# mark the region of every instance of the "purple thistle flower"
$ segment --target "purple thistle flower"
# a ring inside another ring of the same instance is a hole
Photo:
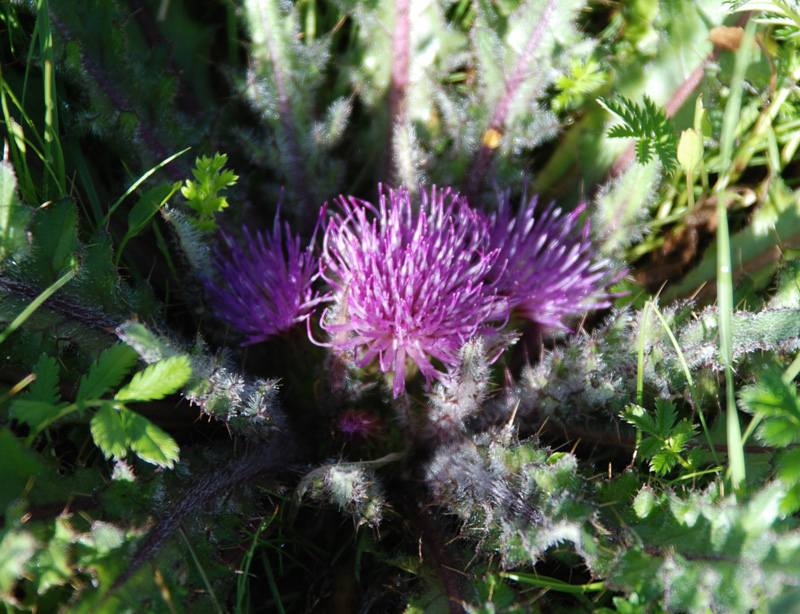
[[[609,295],[599,291],[612,281],[607,260],[594,262],[594,252],[589,236],[589,222],[581,230],[578,226],[578,218],[585,205],[565,215],[552,203],[537,220],[534,213],[537,201],[535,197],[512,219],[507,193],[500,197],[500,209],[488,218],[492,246],[500,250],[493,272],[498,277],[497,290],[508,298],[510,308],[529,320],[548,326],[566,328],[562,321],[565,316],[582,313],[588,310],[610,306]]]
[[[247,335],[247,339],[242,345],[257,343],[287,330],[309,317],[314,306],[328,298],[312,291],[312,283],[319,276],[317,260],[313,253],[313,242],[302,252],[300,239],[291,235],[288,224],[284,223],[286,236],[284,241],[278,214],[271,234],[257,232],[254,239],[246,228],[247,248],[222,231],[222,237],[230,253],[228,258],[215,247],[212,261],[222,281],[222,286],[206,278],[204,284],[215,315]]]
[[[423,192],[419,207],[415,206],[407,189],[381,191],[379,207],[354,198],[339,198],[342,214],[333,215],[326,230],[322,256],[323,276],[335,291],[335,307],[323,314],[322,328],[331,334],[330,346],[339,353],[352,352],[357,365],[364,366],[376,358],[382,372],[394,371],[393,391],[395,398],[405,391],[406,359],[413,360],[428,381],[444,374],[431,361],[436,360],[450,368],[458,363],[460,347],[468,340],[483,331],[489,322],[507,320],[508,305],[489,279],[499,252],[490,243],[489,228],[485,218],[471,209],[463,197],[434,187],[429,194]]]

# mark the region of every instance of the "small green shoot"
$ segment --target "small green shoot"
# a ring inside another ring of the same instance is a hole
[[[587,98],[597,92],[608,81],[608,73],[602,70],[599,63],[595,59],[590,58],[584,62],[577,58],[573,58],[570,63],[568,74],[562,75],[556,79],[554,84],[556,89],[559,93],[554,97],[551,103],[552,109],[557,112],[569,111],[582,107]]]
[[[187,205],[197,212],[197,216],[192,220],[200,231],[207,232],[215,230],[217,225],[213,214],[228,206],[227,197],[219,195],[221,191],[235,184],[239,177],[230,169],[222,170],[227,161],[227,155],[218,153],[212,158],[203,156],[196,159],[196,168],[192,171],[196,181],[187,180],[181,190],[182,195],[187,199]]]
[[[650,461],[650,470],[662,478],[679,464],[685,469],[696,470],[703,449],[697,447],[689,449],[687,445],[696,434],[696,426],[687,420],[677,421],[677,411],[672,403],[664,399],[657,399],[655,417],[651,416],[645,409],[637,405],[629,405],[622,414],[623,419],[650,436],[642,439],[637,450],[642,457]]]

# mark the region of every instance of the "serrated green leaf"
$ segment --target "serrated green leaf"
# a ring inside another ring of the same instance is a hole
[[[656,413],[655,420],[656,434],[660,436],[665,439],[669,434],[674,425],[677,414],[673,403],[666,399],[660,398],[656,400]]]
[[[59,407],[55,405],[41,401],[31,400],[21,398],[13,401],[11,407],[11,415],[15,419],[30,426],[32,430],[36,431],[42,426],[53,418],[59,412]]]
[[[670,449],[679,452],[683,450],[686,445],[696,434],[696,428],[694,424],[684,420],[674,427],[666,439],[666,443]]]
[[[663,442],[655,437],[646,437],[640,443],[638,449],[640,455],[648,459],[650,458],[663,448]]]
[[[122,459],[128,454],[128,435],[119,410],[111,403],[103,403],[92,418],[90,424],[90,430],[94,441],[106,458]]]
[[[42,355],[39,359],[33,371],[36,376],[36,378],[27,389],[24,394],[23,398],[30,401],[37,401],[48,404],[56,404],[59,400],[59,395],[58,386],[60,369],[58,364],[54,357]]]
[[[653,455],[650,465],[652,470],[656,473],[663,476],[673,469],[677,464],[679,460],[678,455],[674,452],[668,449],[664,449]]]
[[[637,405],[628,405],[625,410],[622,417],[631,424],[639,428],[645,432],[654,435],[658,435],[659,431],[653,418],[649,415],[645,409]]]
[[[178,391],[186,382],[192,374],[191,363],[189,357],[184,355],[180,355],[167,358],[149,366],[144,370],[134,375],[131,381],[116,394],[114,398],[119,401],[148,401],[162,398]]]
[[[772,417],[760,424],[756,432],[758,439],[767,445],[778,447],[783,447],[800,441],[800,433],[798,430],[796,422],[786,417]]]
[[[93,399],[98,399],[118,386],[122,380],[130,371],[136,363],[138,356],[134,349],[125,344],[117,343],[104,352],[100,356],[91,366],[88,373],[81,378],[77,395],[77,403]]]
[[[124,410],[124,420],[129,440],[129,444],[132,451],[143,460],[149,463],[168,468],[172,468],[179,457],[179,447],[175,440],[162,430],[144,417],[129,410]]]
[[[742,408],[751,413],[760,413],[766,416],[784,416],[793,418],[800,428],[800,398],[795,387],[784,382],[782,371],[776,368],[769,368],[759,376],[757,385],[744,387],[739,394],[739,400]]]
[[[778,464],[777,477],[788,485],[792,485],[800,482],[800,447],[796,447],[785,451],[779,456]]]

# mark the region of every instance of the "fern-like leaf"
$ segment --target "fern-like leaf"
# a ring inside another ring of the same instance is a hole
[[[621,119],[623,123],[609,128],[608,138],[636,138],[636,155],[641,164],[647,164],[655,155],[669,172],[677,167],[677,154],[678,139],[673,122],[667,118],[665,110],[654,103],[646,94],[641,106],[631,100],[621,96],[614,99],[598,99],[598,104]]]

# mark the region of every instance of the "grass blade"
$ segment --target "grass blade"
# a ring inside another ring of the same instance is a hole
[[[755,20],[750,20],[746,26],[745,33],[736,56],[733,78],[730,87],[730,95],[724,111],[720,146],[721,152],[721,177],[716,186],[718,223],[717,232],[717,287],[719,314],[720,348],[720,358],[725,370],[725,401],[727,424],[727,443],[729,458],[729,475],[734,488],[738,488],[746,479],[742,436],[736,404],[733,378],[732,349],[733,285],[727,210],[727,188],[731,169],[735,133],[741,110],[744,75],[750,62],[756,25]]]
[[[7,328],[0,333],[0,344],[4,343],[8,336],[20,327],[46,300],[67,283],[78,273],[75,269],[68,272],[46,289],[35,299],[9,324]]]

